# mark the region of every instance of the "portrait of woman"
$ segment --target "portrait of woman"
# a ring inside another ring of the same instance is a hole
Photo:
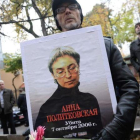
[[[41,107],[38,114],[35,125],[35,129],[39,126],[45,126],[45,133],[44,137],[47,138],[91,138],[97,134],[102,128],[102,126],[100,110],[98,102],[96,98],[93,94],[88,93],[84,93],[80,91],[79,92],[80,80],[80,55],[71,47],[66,46],[64,47],[55,48],[52,52],[49,58],[48,67],[51,74],[54,79],[54,81],[58,86],[56,90],[52,95]]]

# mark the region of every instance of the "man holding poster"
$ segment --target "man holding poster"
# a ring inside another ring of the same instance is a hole
[[[112,40],[108,38],[104,38],[109,63],[113,81],[114,83],[114,87],[118,87],[120,91],[121,96],[117,106],[117,111],[115,115],[114,114],[114,119],[98,134],[96,138],[92,138],[94,139],[105,140],[128,140],[130,135],[131,134],[133,130],[137,107],[138,101],[138,84],[125,63],[124,63],[120,53],[116,46],[113,44]],[[64,32],[67,31],[76,29],[81,28],[81,25],[83,20],[83,16],[81,7],[77,1],[75,0],[53,0],[52,7],[54,16],[58,29]]]

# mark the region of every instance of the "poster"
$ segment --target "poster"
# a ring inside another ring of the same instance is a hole
[[[21,43],[21,51],[22,55],[23,69],[27,101],[29,116],[30,129],[32,130],[37,128],[37,126],[41,125],[46,127],[45,134],[44,136],[47,138],[90,138],[94,136],[105,126],[111,121],[115,112],[116,108],[116,100],[109,67],[104,41],[102,34],[101,27],[99,26],[93,26],[71,31],[56,34],[28,41]]]

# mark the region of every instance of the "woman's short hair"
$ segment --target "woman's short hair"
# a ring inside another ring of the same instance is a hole
[[[57,59],[57,58],[61,57],[65,55],[68,55],[72,57],[76,60],[76,61],[79,66],[80,60],[80,56],[72,47],[66,46],[62,46],[64,47],[59,47],[54,49],[51,53],[49,59],[48,65],[49,71],[53,74],[52,66],[53,64]]]

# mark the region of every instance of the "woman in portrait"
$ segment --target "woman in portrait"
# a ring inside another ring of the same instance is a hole
[[[46,128],[44,137],[48,138],[91,138],[97,134],[102,128],[101,116],[99,107],[98,102],[95,96],[89,93],[85,93],[81,92],[78,88],[80,84],[79,80],[80,76],[80,56],[72,47],[64,46],[66,47],[62,47],[54,49],[51,54],[49,60],[48,66],[49,70],[55,81],[55,83],[59,86],[56,90],[48,100],[41,106],[35,125],[35,130],[39,125],[47,127]]]

